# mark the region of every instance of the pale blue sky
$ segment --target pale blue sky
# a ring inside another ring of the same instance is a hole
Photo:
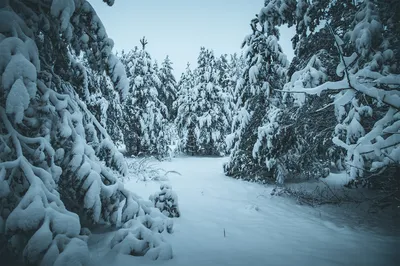
[[[201,46],[212,49],[217,56],[225,53],[229,54],[240,51],[240,46],[245,36],[251,32],[249,24],[251,20],[263,6],[263,0],[143,0],[116,0],[113,6],[109,7],[100,0],[90,0],[106,29],[108,34],[114,41],[116,51],[129,50],[136,46],[140,46],[140,39],[145,35],[148,41],[146,48],[154,59],[161,63],[167,54],[174,64],[175,75],[178,80],[189,61],[193,69],[196,65],[197,59]],[[286,30],[281,32],[281,44],[285,52],[289,51],[288,58],[292,58],[291,44]]]

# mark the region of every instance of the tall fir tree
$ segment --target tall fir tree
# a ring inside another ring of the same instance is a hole
[[[276,152],[279,147],[276,136],[279,135],[279,123],[282,112],[281,95],[275,91],[283,88],[285,80],[286,69],[288,66],[288,62],[278,43],[279,32],[276,27],[281,23],[266,15],[271,12],[268,8],[276,8],[265,1],[265,7],[257,18],[253,19],[251,23],[252,33],[246,37],[242,46],[246,46],[245,55],[247,65],[243,75],[239,81],[238,90],[239,94],[238,105],[238,110],[233,122],[233,133],[229,139],[234,143],[229,162],[224,165],[225,174],[236,177],[266,180],[276,180],[282,178],[283,172]]]
[[[231,116],[231,120],[230,131],[226,138],[227,148],[230,151],[233,147],[234,143],[237,139],[237,134],[235,134],[240,122],[238,118],[240,115],[240,109],[241,105],[240,96],[240,90],[243,84],[244,79],[242,77],[244,73],[246,66],[246,61],[244,60],[243,53],[239,56],[235,53],[230,56],[228,68],[228,77],[227,90],[232,99]]]
[[[178,130],[183,138],[183,150],[188,153],[194,155],[215,155],[220,156],[226,153],[226,148],[225,139],[229,125],[230,111],[228,103],[228,96],[219,83],[220,79],[215,58],[213,52],[202,47],[198,59],[198,66],[195,73],[195,79],[193,87],[189,88],[180,94],[181,99],[178,99],[178,108],[177,121]]]
[[[195,118],[192,114],[192,104],[191,91],[194,86],[194,74],[191,69],[189,63],[188,63],[185,70],[182,74],[178,84],[178,91],[177,98],[173,104],[174,108],[178,111],[175,120],[175,124],[177,128],[179,139],[179,149],[183,152],[189,154],[194,155],[196,143],[194,136]]]
[[[400,7],[398,3],[365,0],[357,2],[347,1],[337,8],[332,8],[331,18],[326,28],[330,33],[338,55],[338,61],[336,70],[337,80],[333,82],[326,82],[313,89],[296,89],[311,94],[328,94],[334,99],[332,103],[336,120],[333,141],[337,146],[345,150],[347,154],[344,162],[348,173],[354,184],[362,183],[385,189],[393,194],[400,186],[400,180],[394,177],[399,173],[398,163],[400,158],[397,154],[400,149],[399,131],[397,114],[400,107],[399,72],[399,67],[395,56],[399,50],[397,46],[398,38],[390,36],[396,36],[396,27],[400,22],[398,14]],[[343,4],[348,15],[344,24],[339,12],[343,9]]]
[[[126,149],[128,155],[153,155],[159,157],[163,157],[167,155],[168,149],[168,139],[165,133],[165,128],[167,124],[168,111],[166,106],[159,98],[159,90],[161,83],[155,69],[150,54],[144,49],[147,42],[144,37],[142,40],[142,49],[134,49],[129,52],[122,61],[128,73],[129,85],[129,94],[123,108],[124,123],[123,127]]]
[[[332,130],[335,125],[335,118],[332,105],[328,105],[331,99],[327,93],[320,96],[308,96],[303,93],[296,94],[284,94],[284,102],[286,106],[283,110],[280,127],[282,128],[280,136],[281,142],[280,159],[285,168],[285,180],[318,178],[327,176],[331,170],[343,170],[344,151],[332,142]],[[325,82],[338,80],[334,70],[339,58],[333,42],[333,37],[326,26],[326,21],[343,26],[343,19],[335,14],[334,10],[344,10],[350,15],[352,8],[348,6],[348,1],[338,1],[334,3],[327,1],[322,1],[311,3],[304,1],[299,1],[296,6],[292,5],[292,9],[288,9],[294,14],[286,16],[286,24],[296,24],[296,34],[292,39],[295,50],[295,56],[288,70],[288,81],[283,90],[291,90],[295,88],[313,88]],[[277,12],[277,16],[283,16]]]
[[[177,83],[173,73],[173,64],[167,55],[162,63],[160,68],[158,74],[160,80],[159,99],[166,105],[168,112],[168,118],[170,121],[174,120],[177,111],[173,109],[173,104],[177,97]]]
[[[231,70],[227,54],[223,54],[218,58],[216,60],[216,69],[218,78],[217,82],[221,87],[224,94],[225,99],[223,99],[224,103],[224,107],[229,125],[231,125],[232,121],[233,114],[235,110],[235,105],[234,92],[232,89]],[[230,132],[229,128],[225,132],[225,136]]]

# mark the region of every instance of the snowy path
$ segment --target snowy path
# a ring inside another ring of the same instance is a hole
[[[369,230],[350,227],[344,224],[335,224],[319,217],[318,210],[294,204],[288,199],[270,196],[271,189],[260,185],[232,179],[225,176],[222,171],[223,158],[176,158],[169,162],[163,162],[160,166],[167,170],[178,171],[181,175],[171,174],[168,181],[178,196],[182,216],[174,221],[174,234],[164,236],[172,245],[175,257],[169,261],[149,261],[143,258],[135,258],[128,256],[119,256],[113,259],[113,265],[172,265],[176,266],[203,265],[247,265],[251,266],[266,265],[395,265],[396,253],[399,249],[399,237],[380,235]],[[159,189],[159,182],[137,182],[133,180],[127,183],[127,187],[145,198]]]

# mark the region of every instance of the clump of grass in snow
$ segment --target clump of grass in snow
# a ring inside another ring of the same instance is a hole
[[[168,175],[172,173],[179,174],[178,172],[174,171],[167,171],[157,166],[154,162],[154,157],[145,157],[143,158],[134,158],[128,165],[129,172],[129,176],[137,179],[137,181],[147,181],[151,180],[156,181],[164,181],[168,179]]]

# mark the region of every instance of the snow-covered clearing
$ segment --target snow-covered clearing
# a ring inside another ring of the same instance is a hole
[[[174,218],[174,234],[163,233],[165,238],[173,246],[174,258],[168,261],[151,261],[145,258],[111,254],[109,250],[109,242],[112,237],[112,233],[93,234],[89,242],[92,256],[96,265],[160,265],[164,266],[213,265],[363,265],[396,265],[400,243],[399,237],[395,235],[385,234],[369,226],[359,225],[345,219],[335,219],[334,223],[325,208],[312,208],[295,204],[292,199],[269,196],[272,188],[253,183],[245,182],[227,177],[223,174],[222,165],[226,158],[175,158],[170,162],[162,162],[156,164],[166,170],[176,171],[181,174],[169,174],[167,182],[178,195],[181,214],[181,218]],[[147,199],[150,195],[159,190],[160,182],[150,181],[144,182],[133,178],[126,183],[127,188]]]

